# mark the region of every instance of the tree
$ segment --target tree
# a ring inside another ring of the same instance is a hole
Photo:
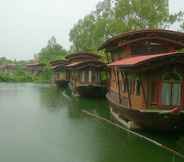
[[[172,16],[169,12],[168,0],[104,0],[96,5],[96,10],[92,12],[79,21],[74,26],[70,32],[70,41],[72,42],[71,51],[81,51],[85,50],[92,51],[96,51],[99,46],[107,39],[113,36],[122,32],[141,29],[158,28],[163,28],[163,29],[167,28],[174,23],[181,20],[183,13],[179,12],[173,15]]]
[[[103,2],[99,2],[96,7],[96,10],[92,12],[88,15],[83,18],[84,19],[79,20],[77,24],[76,23],[70,32],[69,37],[70,35],[70,40],[72,43],[71,50],[76,52],[79,51],[95,51],[99,44],[107,39],[107,35],[109,35],[108,23],[109,24],[110,24],[111,18],[111,11],[112,7],[111,4],[111,0],[104,0]]]
[[[177,21],[179,21],[181,16],[183,16],[181,11],[173,15],[169,13],[169,9],[168,0],[116,0],[116,4],[114,9],[115,19],[113,26],[118,27],[113,31],[117,32],[121,32],[122,30],[126,31],[139,29],[160,28],[167,28],[171,25]]]
[[[50,61],[53,61],[59,59],[64,59],[65,55],[66,57],[67,52],[61,45],[57,43],[56,39],[53,35],[50,40],[49,40],[47,45],[46,47],[41,49],[41,51],[34,57],[37,58],[40,63],[44,63],[44,64],[48,65]]]

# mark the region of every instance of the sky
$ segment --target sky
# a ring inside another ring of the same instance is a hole
[[[87,14],[94,10],[96,5],[100,0],[0,0],[0,57],[6,57],[10,59],[15,59],[19,60],[32,59],[34,54],[38,53],[42,47],[46,46],[48,40],[54,35],[59,43],[65,48],[69,49],[70,45],[69,38],[69,31],[78,20],[82,18]],[[170,0],[170,10],[172,13],[176,12],[180,10],[184,10],[184,0]]]

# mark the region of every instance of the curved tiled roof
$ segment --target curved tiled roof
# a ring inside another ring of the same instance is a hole
[[[157,61],[161,59],[165,59],[173,57],[180,56],[184,57],[184,54],[182,53],[172,52],[170,53],[164,53],[149,55],[144,55],[134,56],[127,58],[122,59],[114,62],[108,65],[109,66],[114,66],[123,67],[121,68],[126,67],[124,68],[134,67],[138,65],[148,64],[146,63],[153,61]]]
[[[53,60],[55,61],[51,61],[49,64],[52,66],[54,66],[62,64],[67,64],[68,63],[67,60]]]
[[[95,60],[89,60],[87,61],[81,61],[72,63],[67,65],[66,67],[69,68],[73,68],[88,67],[88,66],[95,67],[104,67],[107,65],[101,61]]]
[[[142,30],[127,32],[122,33],[109,39],[102,44],[99,48],[99,50],[107,48],[110,46],[117,46],[120,41],[123,45],[125,45],[131,43],[135,43],[135,42],[144,40],[148,39],[149,40],[153,39],[157,39],[161,41],[164,41],[169,42],[174,44],[172,45],[176,45],[179,48],[184,48],[184,33],[170,30],[158,29],[145,29],[147,30]]]
[[[74,57],[79,57],[79,58],[83,56],[87,56],[96,58],[100,58],[100,56],[93,53],[87,52],[76,52],[78,53],[73,53],[65,57],[67,59],[76,58]]]

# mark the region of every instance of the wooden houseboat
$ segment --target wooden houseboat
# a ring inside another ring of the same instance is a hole
[[[45,65],[46,64],[38,63],[33,63],[31,64],[27,64],[26,66],[26,70],[30,72],[31,74],[36,75],[41,74],[39,73],[43,72]]]
[[[69,82],[69,74],[66,69],[66,66],[68,62],[65,60],[56,60],[51,62],[50,63],[52,71],[53,69],[54,75],[53,80],[58,87],[63,88],[67,87]]]
[[[16,71],[17,65],[15,64],[4,64],[0,65],[0,72],[5,73],[14,73]]]
[[[111,61],[108,66],[110,71],[110,79],[109,92],[107,93],[107,97],[112,115],[120,122],[131,129],[147,129],[165,131],[180,130],[184,130],[184,53],[175,51],[184,48],[184,33],[167,30],[156,29],[158,30],[143,30],[123,33],[108,40],[98,49],[100,50],[105,49],[106,52],[110,53]]]
[[[98,97],[105,96],[106,92],[106,85],[105,81],[106,74],[105,72],[106,68],[106,64],[99,60],[100,57],[97,55],[91,53],[85,52],[79,52],[81,53],[70,54],[72,55],[66,57],[66,59],[68,59],[69,64],[66,66],[67,68],[70,72],[70,87],[75,94],[85,97]]]

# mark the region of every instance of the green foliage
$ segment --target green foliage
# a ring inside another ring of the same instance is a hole
[[[38,60],[39,63],[42,63],[46,65],[44,68],[43,73],[42,71],[39,75],[33,76],[33,80],[36,82],[49,82],[51,80],[53,73],[50,68],[50,64],[49,66],[50,61],[54,61],[60,59],[64,59],[67,54],[67,52],[61,45],[57,43],[56,39],[53,35],[50,40],[48,42],[47,46],[41,49],[41,50],[36,56],[35,54],[35,59]]]
[[[116,23],[120,23],[121,27],[126,30],[131,30],[149,28],[155,28],[164,27],[165,24],[169,16],[168,1],[169,0],[116,0],[116,5],[114,9],[115,11],[115,18],[119,21],[116,21]]]
[[[53,61],[59,59],[64,59],[65,55],[66,57],[67,52],[61,45],[57,43],[56,38],[53,36],[48,42],[47,46],[46,47],[41,49],[41,51],[35,56],[37,60],[41,63],[45,63],[44,64],[48,65],[50,61]]]
[[[33,81],[36,82],[41,82],[44,83],[42,82],[46,83],[50,82],[53,75],[53,73],[51,69],[47,66],[48,67],[45,67],[41,73],[39,75],[33,76]]]
[[[0,57],[0,65],[9,64],[13,63],[13,61],[8,59],[5,57]]]
[[[73,28],[70,32],[70,40],[72,43],[71,51],[96,51],[97,47],[104,41],[105,41],[110,33],[110,31],[108,25],[110,24],[112,12],[111,14],[111,8],[112,8],[110,0],[106,0],[104,1],[99,3],[96,8],[96,11],[95,11],[88,15],[84,17],[84,19],[78,21],[78,22]]]
[[[174,23],[181,21],[183,17],[183,13],[179,12],[173,15],[169,14],[168,0],[104,0],[96,5],[96,10],[92,12],[79,21],[74,26],[70,32],[70,41],[72,42],[71,51],[96,51],[97,49],[104,41],[112,36],[123,32],[140,29],[157,28],[167,28]],[[183,26],[184,29],[184,25]]]
[[[19,67],[18,67],[12,72],[0,72],[0,82],[32,82],[33,80],[32,76],[28,73],[24,71],[24,70]]]

